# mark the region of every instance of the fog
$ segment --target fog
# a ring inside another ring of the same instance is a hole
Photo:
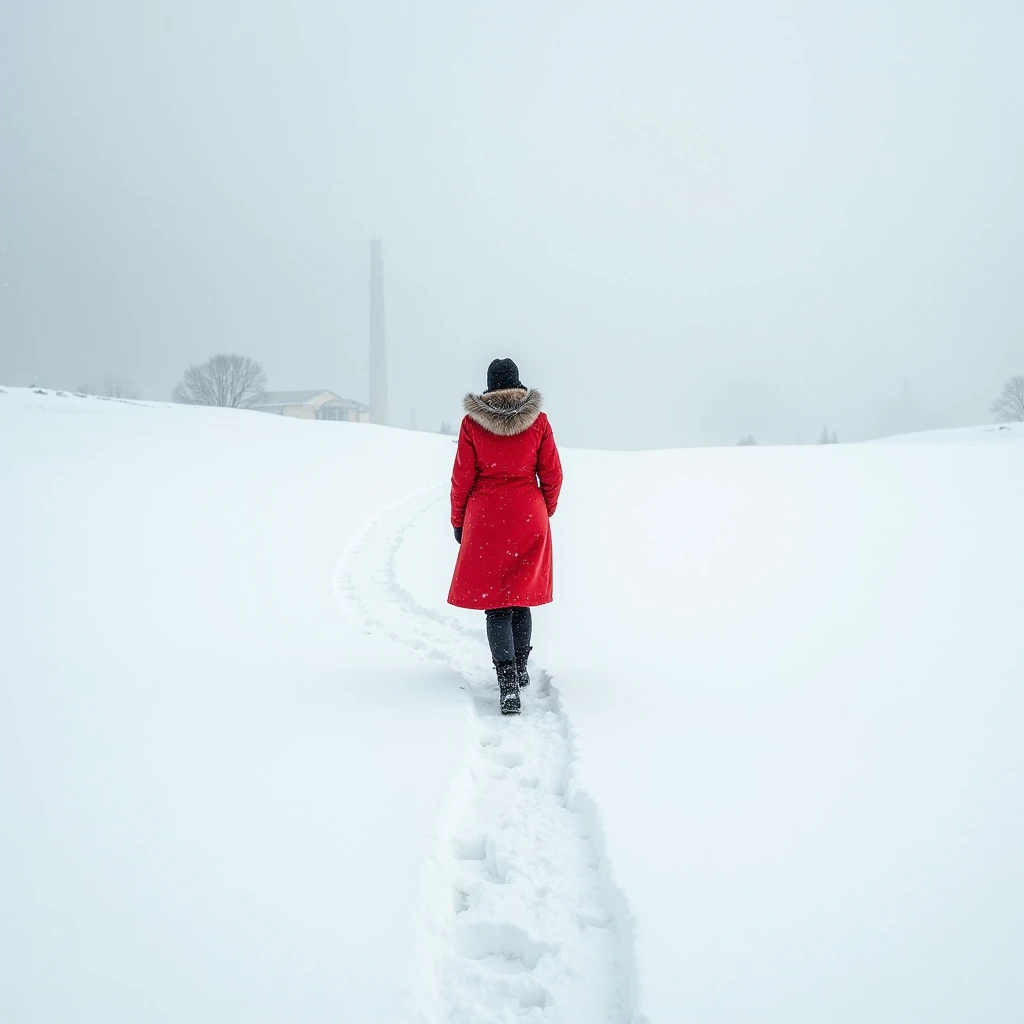
[[[1024,370],[1022,317],[1024,6],[1015,0],[814,2],[620,3],[330,2],[93,2],[6,0],[0,14],[0,384],[75,388],[113,371],[132,377],[147,398],[166,398],[188,364],[231,350],[259,359],[275,390],[327,388],[366,401],[369,240],[384,242],[392,423],[429,429],[459,417],[461,394],[482,387],[488,360],[514,357],[527,384],[540,388],[562,444],[621,448],[733,443],[751,433],[762,443],[812,442],[826,425],[846,441],[917,428],[983,423],[1003,380]]]

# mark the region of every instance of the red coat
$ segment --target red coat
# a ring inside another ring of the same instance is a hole
[[[540,409],[541,395],[534,390],[516,389],[466,396],[464,404],[468,414],[462,421],[451,486],[451,524],[464,530],[448,599],[449,604],[474,609],[543,605],[552,601],[552,551],[549,518],[555,511],[562,482],[561,464],[549,421]]]

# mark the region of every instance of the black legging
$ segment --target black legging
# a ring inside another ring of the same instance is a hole
[[[532,632],[532,615],[529,607],[506,607],[486,610],[486,631],[493,661],[497,664],[514,660],[516,651],[522,652],[529,648]]]

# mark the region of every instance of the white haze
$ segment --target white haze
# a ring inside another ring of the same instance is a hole
[[[527,382],[543,389],[562,442],[579,446],[648,447],[732,442],[751,432],[762,442],[812,441],[825,423],[844,439],[983,421],[1003,379],[1024,370],[1020,276],[1024,197],[1021,189],[1024,9],[1018,2],[778,2],[554,4],[251,2],[78,3],[67,0],[7,0],[0,24],[0,382],[73,388],[113,370],[133,377],[149,397],[166,397],[186,365],[227,349],[259,359],[276,389],[328,388],[366,400],[368,239],[384,238],[393,423],[431,428],[459,415],[458,401],[495,355],[515,357]]]

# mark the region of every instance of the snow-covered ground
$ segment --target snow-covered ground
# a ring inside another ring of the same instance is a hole
[[[295,422],[256,414],[110,402],[7,389],[0,396],[0,821],[0,1020],[205,1021],[628,1022],[1010,1022],[1024,1019],[1024,627],[1024,430],[986,427],[848,446],[564,454],[566,485],[555,522],[556,604],[535,613],[536,677],[519,720],[498,717],[479,617],[443,605],[456,548],[447,525],[446,482],[454,449],[449,439],[363,426]]]
[[[975,427],[927,431],[884,438],[872,443],[915,444],[919,443],[936,444],[981,444],[1004,443],[1024,440],[1024,423],[1014,422],[1012,423],[999,423]]]
[[[404,965],[415,951],[410,919],[449,779],[461,763],[469,729],[458,675],[439,662],[428,663],[339,614],[333,572],[345,545],[377,508],[436,478],[440,460],[436,438],[375,428],[299,422],[253,413],[126,404],[9,390],[0,396],[0,823],[0,1020],[5,1022],[260,1021],[396,1020],[400,1014]]]

